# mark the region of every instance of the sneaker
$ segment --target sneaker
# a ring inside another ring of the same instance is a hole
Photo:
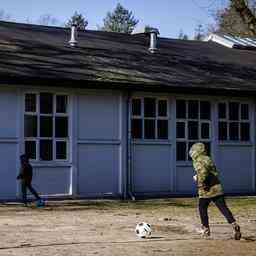
[[[235,222],[231,224],[233,225],[232,226],[234,234],[234,239],[236,240],[240,240],[241,239],[241,235],[240,226]]]
[[[205,238],[210,237],[210,230],[208,226],[208,228],[204,226],[199,227],[201,228],[196,229],[196,232],[201,235],[201,236]]]

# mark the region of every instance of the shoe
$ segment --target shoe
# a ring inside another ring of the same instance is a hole
[[[234,235],[234,239],[236,240],[240,240],[241,239],[241,235],[240,226],[235,222],[231,224],[233,229]]]
[[[202,226],[195,231],[202,236],[204,238],[210,237],[210,228],[208,227]]]
[[[41,199],[40,199],[36,201],[36,206],[40,208],[40,207],[44,207],[45,206],[45,202]]]

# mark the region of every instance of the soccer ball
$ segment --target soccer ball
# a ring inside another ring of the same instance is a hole
[[[144,222],[140,222],[142,223],[139,223],[136,225],[135,232],[138,237],[143,238],[147,238],[151,236],[151,228],[150,224]]]

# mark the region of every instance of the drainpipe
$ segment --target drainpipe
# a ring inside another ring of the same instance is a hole
[[[131,95],[132,94],[128,93],[127,102],[127,142],[127,192],[131,200],[135,201],[135,197],[132,191],[133,186],[132,167],[132,146],[131,121]]]

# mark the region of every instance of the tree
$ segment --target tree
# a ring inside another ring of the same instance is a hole
[[[200,24],[196,27],[195,32],[194,40],[201,41],[204,39],[205,35],[204,29],[202,24]]]
[[[178,36],[178,39],[184,40],[188,40],[189,39],[187,34],[184,34],[183,30],[181,29]]]
[[[108,11],[106,18],[104,18],[103,23],[104,21],[104,25],[101,29],[105,31],[117,32],[122,33],[126,33],[131,34],[137,24],[138,24],[139,20],[135,19],[132,12],[126,9],[119,3],[118,3],[116,7],[112,13]]]
[[[88,23],[88,22],[83,15],[78,13],[79,12],[75,12],[74,14],[68,21],[65,25],[67,27],[71,27],[72,24],[76,24],[78,29],[83,30],[87,27]]]
[[[59,24],[59,20],[51,15],[52,14],[43,14],[45,15],[41,15],[38,20],[37,22],[39,25],[43,25],[47,26],[51,25],[55,26],[53,25],[57,25]]]

